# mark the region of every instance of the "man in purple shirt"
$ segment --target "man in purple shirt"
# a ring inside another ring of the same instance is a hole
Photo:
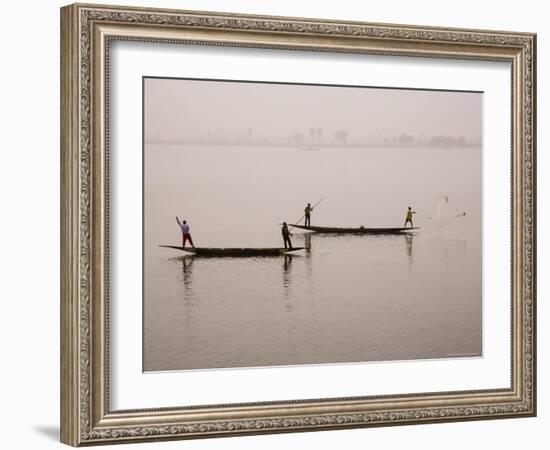
[[[182,223],[176,215],[176,218],[177,222],[181,229],[182,235],[182,248],[185,248],[186,241],[188,240],[192,247],[195,248],[190,233],[190,228],[185,219]]]

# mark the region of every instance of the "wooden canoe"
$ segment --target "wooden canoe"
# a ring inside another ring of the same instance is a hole
[[[339,227],[329,227],[311,226],[307,226],[294,224],[290,225],[289,223],[289,227],[293,227],[319,233],[342,234],[400,234],[409,232],[414,230],[418,230],[418,227],[410,228],[375,228],[357,227],[353,228]]]
[[[279,256],[305,249],[305,247],[293,247],[292,249],[278,248],[222,248],[186,247],[166,245],[158,245],[161,247],[184,251],[197,256],[224,257],[251,257],[274,256]]]

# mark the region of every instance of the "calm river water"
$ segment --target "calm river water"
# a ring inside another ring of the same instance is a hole
[[[316,149],[145,145],[144,226],[144,371],[422,359],[482,355],[481,149],[396,149],[324,148]],[[308,201],[313,204],[324,198],[312,215],[312,225],[338,226],[401,227],[409,204],[416,213],[413,224],[422,228],[413,234],[393,236],[341,236],[312,234],[294,229],[293,245],[310,247],[292,257],[250,258],[216,258],[182,257],[182,252],[157,247],[161,244],[181,245],[181,235],[174,216],[188,220],[195,245],[207,247],[280,247],[282,242],[279,223],[297,221]],[[452,218],[463,210],[467,216]]]

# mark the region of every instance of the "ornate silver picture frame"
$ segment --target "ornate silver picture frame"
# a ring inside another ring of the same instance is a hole
[[[536,415],[536,35],[529,33],[441,28],[218,13],[75,4],[61,8],[61,442],[74,446],[286,432],[471,420],[529,417]],[[511,100],[510,135],[511,149],[502,149],[503,158],[512,158],[509,189],[511,196],[509,233],[511,249],[511,280],[509,304],[510,318],[510,363],[507,369],[510,386],[471,390],[412,392],[388,395],[365,395],[361,392],[349,397],[267,400],[260,397],[251,402],[199,405],[195,403],[149,408],[119,410],[112,407],[109,298],[110,274],[109,216],[110,156],[109,85],[110,48],[118,40],[173,45],[198,45],[307,52],[417,58],[420,63],[431,59],[506,62],[511,68],[509,96]]]

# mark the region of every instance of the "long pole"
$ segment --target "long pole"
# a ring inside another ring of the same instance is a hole
[[[312,210],[325,199],[323,198],[321,198],[318,202],[313,205]],[[305,216],[305,214],[303,214],[298,220],[293,223],[298,224]],[[293,226],[295,225],[291,225],[291,228],[295,227]]]

